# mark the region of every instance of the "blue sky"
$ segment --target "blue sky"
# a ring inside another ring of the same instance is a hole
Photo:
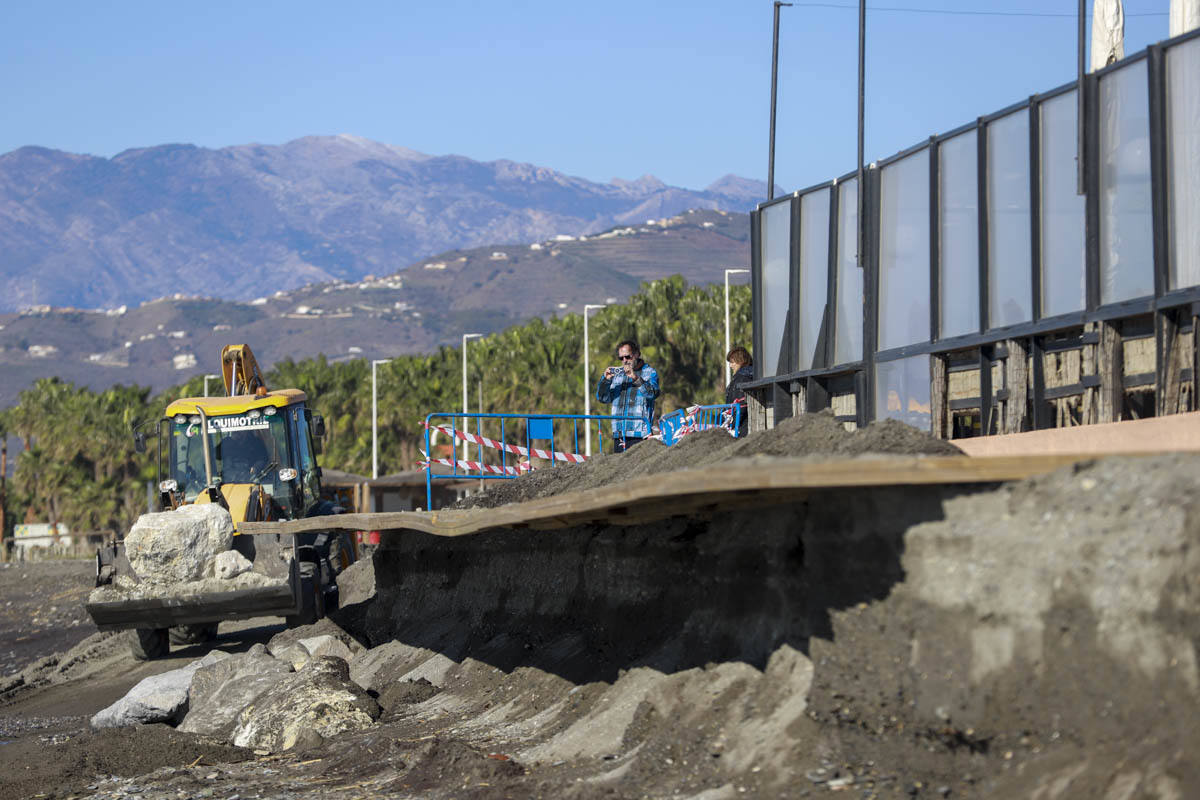
[[[597,181],[653,174],[673,185],[700,188],[728,172],[766,180],[772,2],[768,0],[545,1],[329,2],[74,2],[5,4],[0,11],[0,154],[30,144],[107,157],[129,148],[181,141],[212,148],[254,142],[277,144],[309,134],[349,133],[434,154],[526,161]],[[1075,77],[1075,0],[879,0],[868,4],[867,159],[874,160]],[[857,16],[855,0],[799,1],[783,11],[775,180],[786,190],[802,188],[854,168]],[[1127,54],[1166,37],[1168,0],[1125,0]],[[1065,16],[988,16],[983,10]],[[943,13],[886,10],[902,7]]]

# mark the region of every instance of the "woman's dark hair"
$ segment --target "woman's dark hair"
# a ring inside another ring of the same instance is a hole
[[[744,347],[739,346],[731,349],[726,356],[726,360],[740,366],[751,366],[753,363],[752,357]]]

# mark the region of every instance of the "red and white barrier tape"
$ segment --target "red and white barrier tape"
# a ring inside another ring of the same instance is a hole
[[[545,450],[538,448],[529,448],[509,444],[467,432],[443,426],[432,426],[423,422],[422,424],[432,430],[436,430],[444,434],[473,444],[477,444],[522,456],[530,457],[531,452],[533,457],[545,459],[551,459],[571,463],[581,463],[587,460],[586,456],[580,454]]]
[[[525,464],[514,466],[500,466],[471,461],[435,458],[428,461],[418,462],[418,469],[426,469],[432,464],[439,464],[467,470],[474,470],[503,475],[520,475],[532,468]]]

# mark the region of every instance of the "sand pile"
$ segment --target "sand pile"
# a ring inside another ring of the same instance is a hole
[[[790,418],[771,430],[755,432],[742,439],[734,439],[725,430],[715,429],[690,434],[669,448],[656,440],[646,441],[621,454],[599,455],[582,464],[564,464],[554,467],[547,466],[516,479],[490,482],[487,490],[460,501],[455,508],[486,508],[605,486],[638,477],[717,464],[734,459],[762,456],[813,459],[845,458],[873,454],[918,455],[961,455],[962,451],[952,444],[894,420],[876,422],[859,431],[847,431],[830,411]]]

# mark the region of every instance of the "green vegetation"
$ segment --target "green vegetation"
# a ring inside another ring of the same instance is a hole
[[[129,427],[135,422],[157,419],[172,398],[203,395],[203,379],[197,376],[182,386],[152,397],[148,389],[120,386],[97,393],[57,379],[43,379],[21,394],[18,405],[0,413],[0,431],[18,436],[27,448],[17,456],[15,475],[8,488],[6,525],[27,518],[64,523],[77,532],[126,530],[146,506],[146,482],[155,479],[153,457],[135,454]],[[614,363],[613,350],[619,340],[632,337],[640,343],[645,360],[658,370],[663,391],[658,407],[664,413],[695,402],[718,402],[723,398],[724,318],[723,286],[688,287],[680,276],[644,284],[628,303],[593,312],[589,324],[591,373],[589,392],[605,367]],[[471,411],[476,411],[481,390],[484,411],[507,412],[583,413],[583,319],[578,313],[546,321],[536,319],[468,344],[468,377]],[[398,357],[378,367],[380,473],[412,469],[423,451],[422,421],[427,413],[461,409],[462,362],[459,348],[446,346],[431,354]],[[323,465],[369,475],[371,463],[371,369],[365,360],[331,363],[322,357],[277,363],[267,376],[269,387],[303,389],[327,423]],[[750,344],[750,287],[731,287],[730,304],[733,343]],[[592,413],[607,414],[608,408],[593,402]]]

